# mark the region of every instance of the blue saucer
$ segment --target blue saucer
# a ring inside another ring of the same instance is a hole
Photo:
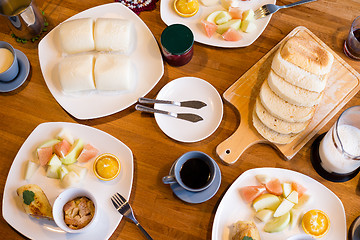
[[[182,200],[189,203],[200,203],[204,202],[208,200],[214,196],[218,190],[221,184],[221,172],[219,167],[216,163],[216,170],[215,168],[216,174],[216,175],[212,184],[206,189],[202,191],[198,192],[194,192],[188,191],[183,188],[177,183],[170,184],[170,186],[176,196]],[[173,169],[174,165],[173,164],[170,170],[170,175],[174,174],[173,173]]]
[[[9,92],[14,90],[19,87],[24,83],[28,76],[30,69],[30,65],[28,59],[24,53],[19,50],[15,49],[16,54],[18,59],[19,68],[19,72],[17,76],[14,80],[7,82],[0,81],[0,92]]]

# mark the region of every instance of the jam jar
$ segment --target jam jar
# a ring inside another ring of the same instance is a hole
[[[161,40],[160,38],[162,52],[165,60],[172,66],[180,66],[184,65],[190,61],[193,55],[193,50],[194,36],[191,30],[186,26],[182,24],[173,24],[165,28],[161,35]]]

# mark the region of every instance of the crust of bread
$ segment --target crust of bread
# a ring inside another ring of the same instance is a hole
[[[283,46],[281,50],[281,54],[282,58],[291,63],[313,74],[318,75],[323,75],[329,73],[334,60],[333,55],[317,43],[311,40],[300,37],[294,36],[287,40]]]
[[[255,109],[256,114],[261,122],[266,126],[271,129],[279,133],[284,134],[298,133],[302,131],[307,127],[310,122],[310,120],[306,122],[288,122],[275,117],[270,114],[264,107],[261,103],[261,101],[258,96],[256,100]]]
[[[53,218],[52,213],[52,208],[50,204],[48,199],[43,191],[38,185],[34,184],[28,184],[22,186],[17,189],[17,194],[19,197],[22,203],[24,209],[26,213],[33,217],[40,218],[46,218],[51,219]],[[34,194],[34,200],[28,205],[24,203],[24,201],[23,194],[25,190],[32,191]]]
[[[270,114],[285,121],[290,122],[305,122],[311,119],[315,111],[315,107],[303,107],[294,105],[287,102],[274,93],[269,86],[266,79],[260,89],[260,98],[262,104]]]
[[[289,62],[282,58],[281,54],[279,49],[275,54],[272,62],[271,69],[278,75],[286,81],[298,87],[303,88],[310,91],[318,92],[322,92],[325,88],[327,79],[327,75],[316,75],[306,71],[290,62]]]
[[[254,108],[252,120],[253,121],[253,125],[262,137],[263,137],[269,141],[276,144],[285,144],[289,143],[294,140],[294,138],[298,135],[296,134],[282,134],[275,131],[269,128],[262,123],[258,117]]]
[[[286,101],[292,104],[299,106],[311,107],[317,105],[321,100],[323,92],[320,93],[306,90],[307,89],[300,88],[296,86],[289,83],[276,74],[275,72],[271,70],[268,76],[268,83],[272,91],[280,97]]]

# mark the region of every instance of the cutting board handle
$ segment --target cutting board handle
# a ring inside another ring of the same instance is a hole
[[[240,157],[243,152],[248,148],[253,145],[257,143],[262,142],[253,130],[249,127],[247,123],[240,122],[238,129],[228,138],[224,141],[219,144],[216,149],[217,154],[221,159],[224,162],[229,165],[235,163]]]

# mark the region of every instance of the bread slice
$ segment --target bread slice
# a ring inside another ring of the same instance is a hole
[[[306,90],[298,87],[289,83],[276,74],[275,72],[271,70],[268,76],[268,83],[272,91],[284,100],[292,104],[299,106],[311,107],[318,104],[321,100],[323,92],[320,93]]]
[[[260,101],[259,96],[256,100],[255,109],[256,114],[261,122],[266,126],[271,129],[279,133],[283,134],[298,133],[304,130],[308,125],[310,121],[311,120],[304,122],[290,122],[284,121],[271,115],[263,106]]]
[[[316,75],[324,75],[330,72],[331,67],[333,63],[334,59],[333,55],[325,49],[319,44],[312,40],[306,39],[302,37],[295,36],[288,39],[283,46],[280,52],[283,59],[305,70],[306,71]]]
[[[295,65],[294,64],[283,59],[280,53],[280,48],[275,54],[272,62],[271,69],[278,75],[286,81],[298,87],[303,88],[307,90],[317,92],[321,92],[325,89],[327,78],[327,74],[323,75],[316,75],[309,72]]]
[[[262,104],[270,114],[285,121],[292,122],[303,122],[307,121],[311,119],[315,111],[315,107],[303,107],[294,105],[289,103],[282,99],[273,92],[269,86],[266,79],[260,89],[260,98]]]
[[[52,208],[50,204],[48,199],[45,194],[39,186],[35,184],[28,184],[22,186],[17,189],[17,194],[19,197],[22,203],[22,205],[26,213],[33,217],[40,218],[44,218],[51,219],[53,218],[52,213]]]
[[[278,144],[285,144],[289,143],[294,140],[294,138],[298,135],[296,134],[282,134],[275,131],[269,128],[262,123],[258,117],[254,108],[252,120],[253,121],[253,125],[260,134],[260,135],[271,142]]]

